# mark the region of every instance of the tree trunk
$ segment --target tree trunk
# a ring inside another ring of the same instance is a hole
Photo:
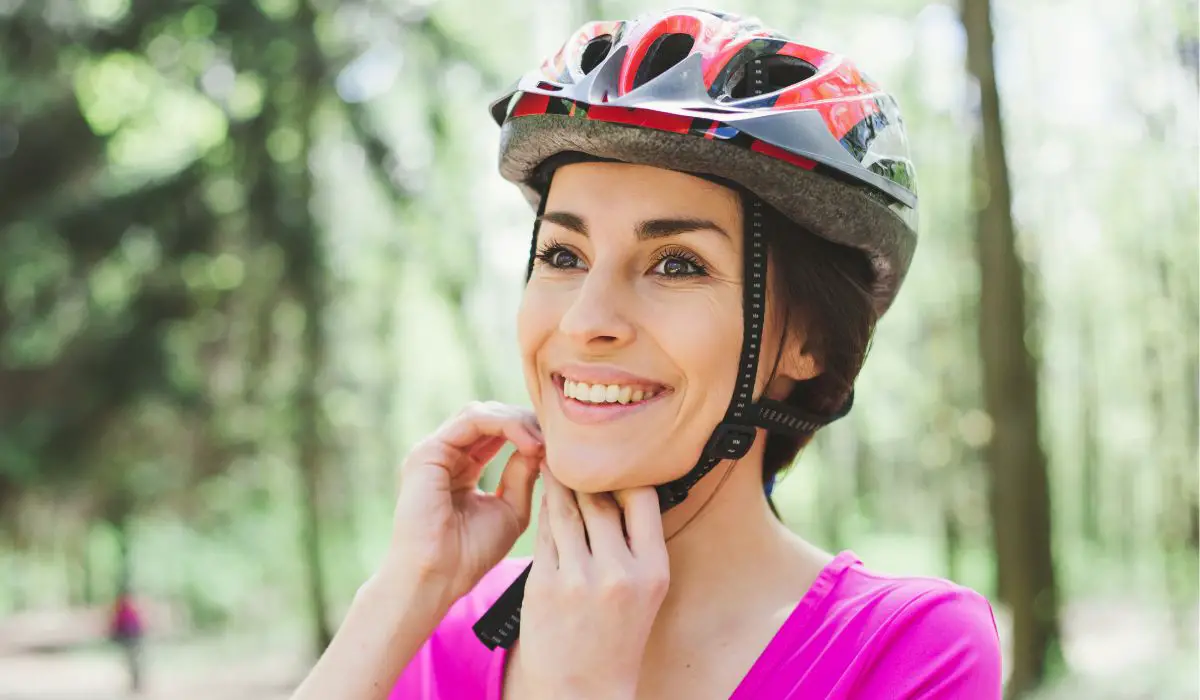
[[[81,567],[80,572],[82,579],[82,588],[81,592],[82,602],[85,606],[93,605],[97,602],[95,578],[96,574],[92,552],[90,527],[83,538],[81,550]]]
[[[1101,453],[1098,426],[1099,384],[1092,324],[1088,309],[1081,309],[1079,336],[1080,351],[1077,369],[1080,386],[1080,398],[1081,484],[1081,531],[1086,542],[1096,545],[1101,543],[1099,520],[1100,483],[1101,473],[1099,462]]]
[[[968,68],[978,81],[981,111],[981,129],[974,148],[977,257],[980,271],[980,341],[985,405],[995,428],[987,451],[991,509],[999,596],[1012,610],[1014,637],[1009,697],[1020,697],[1039,685],[1058,652],[1058,600],[1052,556],[1050,498],[1046,456],[1040,446],[1037,368],[1024,336],[1027,328],[1024,271],[1017,253],[997,85],[995,76],[989,0],[962,0],[962,16],[968,38]]]
[[[68,555],[64,562],[64,570],[67,581],[68,603],[73,607],[90,605],[93,601],[91,562],[89,542],[89,531],[85,526],[81,533],[74,532],[68,537],[66,545]]]
[[[378,325],[378,338],[383,350],[384,362],[376,395],[376,439],[381,440],[381,450],[384,456],[382,463],[387,467],[378,473],[380,493],[391,494],[395,487],[394,474],[404,458],[403,441],[400,432],[397,412],[402,384],[400,369],[404,360],[397,304],[385,304],[382,309]],[[387,280],[380,291],[385,299],[402,299],[403,252],[401,246],[394,241],[388,243],[383,253],[386,267],[392,273],[385,276]]]
[[[301,481],[302,549],[306,563],[306,585],[310,604],[313,644],[318,654],[328,646],[332,638],[325,585],[320,503],[326,429],[320,391],[320,382],[326,362],[325,311],[327,299],[325,257],[320,232],[311,211],[314,186],[309,164],[318,87],[322,78],[321,59],[313,32],[315,18],[310,4],[303,2],[297,19],[300,32],[299,83],[294,119],[303,138],[292,191],[294,209],[285,226],[289,254],[292,258],[290,283],[304,310],[305,323],[301,341],[301,377],[297,400],[297,448]]]
[[[842,529],[844,514],[841,492],[842,488],[839,468],[825,468],[818,476],[818,509],[821,519],[821,530],[825,536],[824,546],[832,551],[841,551],[844,547],[844,534]],[[846,457],[851,457],[845,443],[854,436],[835,435],[827,431],[823,454],[832,454],[834,459],[824,460],[831,464],[842,466],[852,463]]]
[[[8,592],[12,612],[22,612],[28,608],[27,589],[26,580],[29,576],[25,573],[28,569],[23,564],[22,560],[27,557],[27,552],[15,550],[6,558],[10,559],[12,575],[6,577],[8,581]]]
[[[320,523],[320,476],[322,468],[322,442],[320,437],[323,426],[320,417],[320,401],[317,393],[315,372],[320,367],[324,351],[324,342],[321,338],[321,317],[317,300],[310,295],[304,301],[306,320],[303,342],[305,373],[297,403],[298,417],[298,453],[301,484],[302,549],[306,565],[305,578],[310,605],[313,639],[313,643],[318,652],[325,650],[332,638],[327,611]]]
[[[874,520],[877,512],[876,505],[878,486],[877,466],[875,462],[873,449],[861,420],[855,420],[850,423],[858,440],[854,463],[853,501],[868,520]]]
[[[1153,374],[1152,403],[1156,410],[1155,424],[1164,452],[1158,533],[1162,558],[1178,643],[1185,644],[1195,623],[1191,612],[1196,600],[1196,560],[1189,545],[1192,538],[1192,505],[1196,496],[1196,423],[1193,417],[1197,398],[1194,361],[1191,355],[1198,342],[1193,327],[1195,316],[1190,303],[1174,304],[1174,300],[1188,300],[1194,293],[1190,282],[1177,274],[1179,266],[1172,261],[1167,251],[1160,249],[1151,261],[1154,270],[1151,276],[1159,279],[1153,304],[1162,309],[1172,308],[1172,317],[1164,324],[1156,324],[1160,335],[1147,337],[1148,344],[1160,346],[1152,356],[1159,362]],[[1185,390],[1178,391],[1181,376],[1187,382]]]
[[[1194,438],[1195,432],[1200,425],[1200,367],[1194,358],[1189,358],[1185,373],[1189,380],[1185,390],[1187,410],[1186,424],[1189,435],[1187,452],[1188,458],[1187,464],[1191,470],[1186,481],[1188,485],[1184,494],[1186,524],[1184,545],[1194,558],[1200,559],[1200,495],[1196,487],[1196,478],[1194,467],[1200,459],[1200,446]],[[1196,334],[1192,334],[1191,339],[1195,348]],[[1194,577],[1188,577],[1194,582]]]
[[[960,574],[959,562],[962,544],[962,530],[960,522],[957,516],[956,505],[951,499],[943,500],[942,509],[943,549],[944,562],[947,578],[953,581],[958,581]]]

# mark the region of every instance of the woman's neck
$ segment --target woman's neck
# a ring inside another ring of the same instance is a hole
[[[793,533],[773,515],[764,497],[761,477],[764,440],[758,440],[753,450],[737,463],[723,462],[696,485],[685,501],[664,516],[664,530],[667,536],[671,571],[671,584],[660,614],[674,619],[676,611],[694,610],[696,605],[708,610],[736,610],[748,599],[768,600],[777,596],[797,599],[832,557]]]

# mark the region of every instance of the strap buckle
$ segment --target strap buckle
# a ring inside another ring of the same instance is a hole
[[[724,422],[718,425],[703,451],[705,456],[716,459],[739,459],[747,454],[753,444],[756,434],[755,426]]]

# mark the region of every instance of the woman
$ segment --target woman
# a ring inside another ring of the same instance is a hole
[[[984,598],[946,581],[876,575],[847,552],[831,556],[783,527],[769,502],[771,484],[820,426],[846,413],[876,320],[894,298],[915,248],[915,197],[902,124],[894,102],[845,61],[731,15],[683,9],[631,22],[590,23],[492,109],[502,127],[501,173],[518,184],[538,211],[527,286],[517,320],[531,411],[495,404],[473,404],[417,446],[403,465],[391,550],[377,573],[360,590],[338,634],[294,698],[766,698],[998,698],[1001,674],[996,628]],[[533,562],[501,560],[531,519],[534,481],[544,482]],[[475,489],[480,471],[507,441],[516,445],[493,495]]]

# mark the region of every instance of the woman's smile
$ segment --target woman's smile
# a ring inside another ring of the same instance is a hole
[[[555,389],[563,415],[570,421],[584,425],[593,425],[628,417],[658,403],[673,392],[672,387],[610,369],[576,368],[550,374]]]

